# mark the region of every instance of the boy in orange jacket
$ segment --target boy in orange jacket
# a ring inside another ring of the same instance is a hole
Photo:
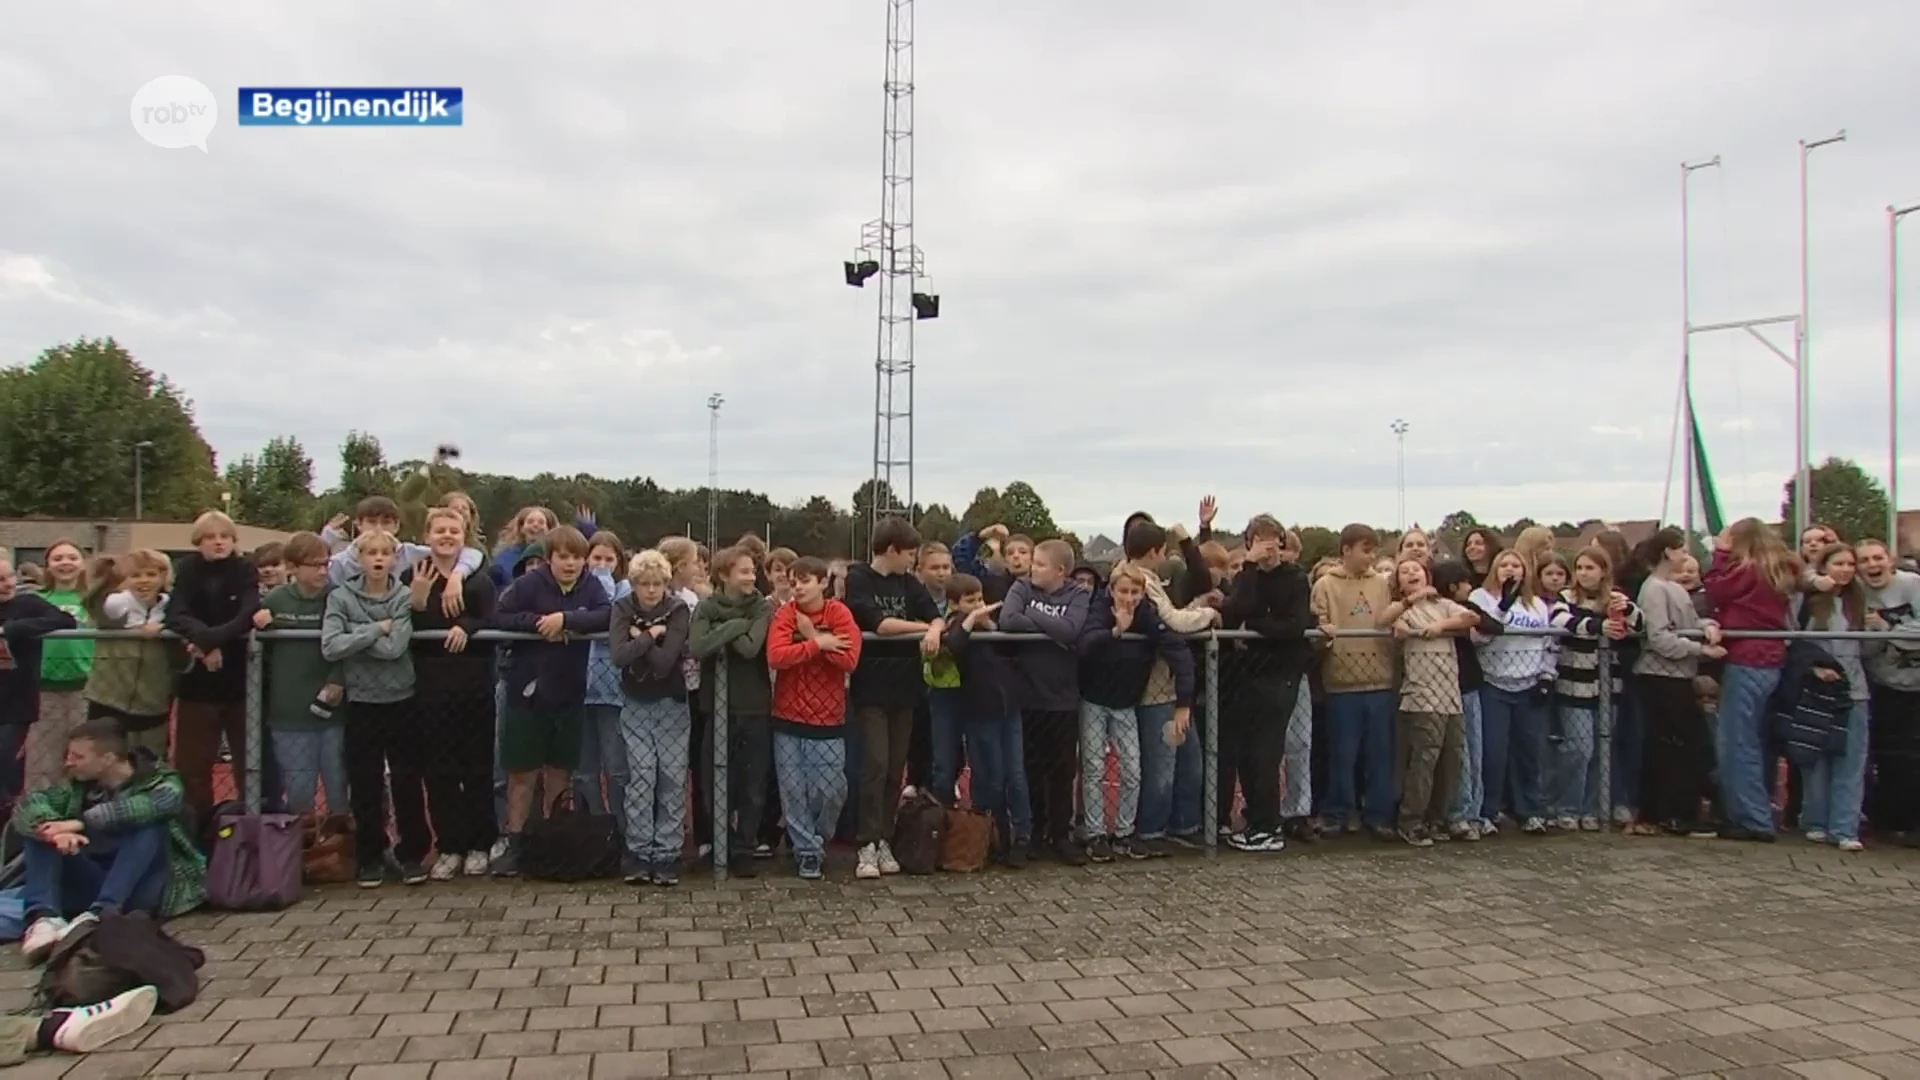
[[[797,560],[789,571],[793,598],[773,612],[767,638],[767,658],[775,673],[771,723],[775,772],[790,841],[800,878],[814,881],[823,875],[825,840],[831,833],[847,796],[844,730],[848,676],[858,664],[862,637],[849,608],[828,596],[829,572],[825,562],[810,557]]]

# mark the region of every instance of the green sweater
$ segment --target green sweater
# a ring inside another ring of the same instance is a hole
[[[289,730],[312,730],[327,724],[309,709],[324,684],[341,682],[337,665],[324,659],[318,638],[266,639],[264,648],[265,720],[271,727]],[[272,613],[273,619],[267,629],[319,631],[326,603],[326,589],[313,597],[303,596],[295,584],[287,583],[270,590],[262,600],[262,608]],[[333,723],[340,722],[341,713],[335,711]]]
[[[91,670],[96,642],[90,638],[51,638],[44,642],[41,669],[41,688],[43,692],[75,691],[84,688]],[[81,593],[73,590],[55,589],[41,594],[50,604],[74,617],[82,630],[91,626]]]
[[[689,653],[705,661],[699,694],[704,707],[712,709],[717,664],[725,663],[728,679],[728,706],[730,714],[769,715],[771,711],[771,679],[764,651],[772,608],[765,597],[757,593],[742,598],[717,591],[699,603],[693,615],[689,640]]]
[[[206,864],[186,826],[183,782],[177,772],[155,764],[151,755],[143,751],[135,754],[135,773],[125,784],[110,792],[99,791],[97,785],[75,780],[28,794],[20,803],[12,822],[21,835],[31,837],[35,828],[45,822],[81,820],[87,833],[113,833],[163,823],[168,831],[169,878],[159,913],[164,916],[178,915],[200,906],[206,900]]]

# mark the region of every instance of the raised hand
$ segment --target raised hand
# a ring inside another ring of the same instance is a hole
[[[1217,513],[1217,501],[1213,495],[1207,494],[1201,498],[1198,509],[1198,520],[1202,528],[1210,528]]]

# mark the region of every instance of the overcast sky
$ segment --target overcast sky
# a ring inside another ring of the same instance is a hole
[[[1813,155],[1813,449],[1886,467],[1886,204],[1920,201],[1919,4],[1884,2],[1317,4],[1211,0],[922,0],[917,15],[917,238],[944,310],[918,328],[918,498],[963,507],[977,486],[1029,479],[1066,525],[1111,532],[1133,508],[1189,519],[1198,493],[1215,491],[1230,521],[1264,508],[1293,521],[1395,523],[1394,417],[1407,419],[1408,516],[1428,524],[1460,506],[1494,520],[1652,517],[1660,508],[1680,351],[1678,162],[1724,155],[1693,182],[1695,321],[1789,313],[1798,307],[1797,141],[1848,128],[1850,141]],[[839,267],[879,208],[885,0],[472,4],[342,0],[326,4],[35,5],[10,16],[0,47],[0,359],[15,364],[62,338],[112,334],[188,391],[223,462],[287,432],[303,440],[329,483],[342,433],[370,429],[398,460],[451,440],[477,470],[649,475],[671,486],[705,483],[708,393],[723,392],[723,482],[793,500],[821,491],[842,504],[871,469],[875,295],[846,288]],[[1728,335],[1698,342],[1696,398],[1728,511],[1774,514],[1792,460],[1790,371],[1756,344]],[[239,85],[461,85],[466,126],[441,130],[238,129]],[[167,73],[212,86],[223,113],[207,154],[147,146],[128,123],[133,91]],[[1920,287],[1905,294],[1920,341]]]

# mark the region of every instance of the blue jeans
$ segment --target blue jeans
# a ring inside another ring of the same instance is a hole
[[[1166,739],[1167,726],[1172,722],[1175,706],[1172,702],[1150,705],[1140,705],[1135,708],[1141,764],[1141,784],[1136,816],[1136,835],[1142,839],[1159,839],[1166,835],[1172,816],[1179,751],[1187,745],[1199,742],[1200,733],[1197,726],[1190,726],[1185,740],[1178,746],[1168,745]]]
[[[1547,759],[1550,704],[1535,691],[1510,691],[1488,684],[1481,691],[1482,739],[1483,816],[1489,819],[1508,810],[1522,820],[1545,816],[1544,771]]]
[[[1858,840],[1869,739],[1868,702],[1854,699],[1846,718],[1845,748],[1841,755],[1828,754],[1805,773],[1805,787],[1801,816],[1801,826],[1809,832],[1825,832],[1833,841]]]
[[[1612,812],[1615,820],[1632,820],[1638,816],[1645,749],[1645,721],[1639,699],[1638,677],[1629,670],[1623,674],[1623,692],[1611,697],[1612,720],[1611,741],[1611,780]],[[1616,653],[1614,670],[1619,671],[1620,658]]]
[[[971,771],[971,796],[974,808],[992,815],[1001,843],[1026,845],[1031,835],[1031,810],[1026,788],[1022,721],[1018,711],[1005,717],[977,716],[968,712],[961,719],[967,760]]]
[[[610,790],[618,792],[622,829],[630,860],[642,864],[673,864],[679,861],[685,839],[692,724],[688,702],[665,699],[645,702],[627,697],[616,717],[616,735],[621,746],[618,780],[612,767],[608,768]]]
[[[945,806],[956,805],[956,791],[962,764],[962,742],[966,708],[962,689],[957,688],[928,688],[929,731],[931,746],[930,781],[933,795]]]
[[[1464,749],[1455,802],[1452,811],[1451,820],[1473,822],[1483,821],[1482,803],[1484,798],[1482,761],[1483,753],[1482,704],[1480,690],[1462,690]]]
[[[506,836],[506,774],[502,761],[502,740],[506,708],[507,693],[505,679],[496,679],[495,686],[494,742],[493,749],[493,781],[496,824],[501,836]]]
[[[1725,667],[1715,733],[1715,746],[1723,810],[1729,823],[1755,833],[1773,835],[1774,823],[1766,773],[1765,750],[1767,723],[1767,705],[1781,678],[1779,668],[1759,668],[1729,663]]]
[[[1594,753],[1598,713],[1596,708],[1556,703],[1551,737],[1553,790],[1549,812],[1564,817],[1598,816],[1599,792],[1593,769],[1599,762]]]
[[[86,831],[88,843],[72,856],[62,856],[52,845],[32,836],[24,839],[24,899],[28,923],[41,916],[73,917],[85,911],[159,912],[170,876],[168,825],[156,824],[120,831]]]
[[[584,708],[579,759],[574,775],[574,790],[580,806],[592,813],[601,813],[624,805],[629,774],[627,746],[624,740],[623,715],[624,705],[589,704]],[[604,772],[606,797],[602,798],[602,776]]]
[[[1394,770],[1394,726],[1395,696],[1392,691],[1329,693],[1327,701],[1331,744],[1329,789],[1324,809],[1329,820],[1343,822],[1363,813],[1368,826],[1388,827],[1393,823],[1396,796]],[[1364,769],[1363,805],[1356,807],[1355,767]]]
[[[775,730],[773,737],[774,766],[790,844],[795,856],[824,855],[825,845],[832,834],[848,795],[846,743],[842,737],[806,738]]]
[[[1203,817],[1205,751],[1204,746],[1204,725],[1210,722],[1196,708],[1187,739],[1176,749],[1173,776],[1173,782],[1166,834],[1184,837],[1196,837],[1201,832]]]
[[[329,810],[336,814],[346,813],[349,807],[344,742],[345,724],[332,723],[312,729],[269,729],[268,745],[284,782],[287,806],[293,814],[312,812],[316,804],[316,784],[323,784]]]

